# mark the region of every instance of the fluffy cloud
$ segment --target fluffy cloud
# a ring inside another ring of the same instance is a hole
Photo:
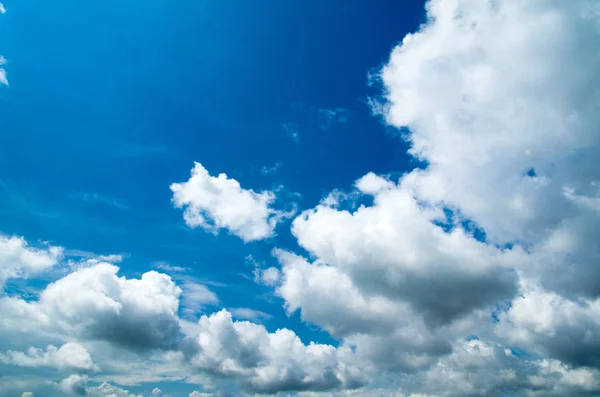
[[[181,289],[174,284],[169,276],[152,271],[143,274],[141,279],[129,279],[117,276],[119,268],[107,263],[94,263],[93,266],[81,268],[50,284],[42,292],[37,301],[29,302],[16,298],[0,298],[0,308],[4,315],[0,323],[5,328],[35,333],[41,330],[57,331],[80,338],[94,340],[103,340],[133,349],[173,348],[177,342],[180,330],[177,314]]]
[[[348,357],[353,353],[348,349],[312,343],[304,345],[295,333],[285,328],[270,334],[263,326],[243,321],[233,321],[230,313],[224,310],[209,316],[204,316],[200,319],[199,335],[188,348],[189,359],[193,366],[201,370],[227,377],[234,377],[239,379],[251,390],[264,393],[298,390],[323,390],[339,387],[357,387],[362,381],[359,369],[348,365]]]
[[[214,177],[199,163],[195,163],[190,179],[186,182],[172,184],[173,202],[177,208],[185,208],[184,215],[185,222],[191,227],[201,227],[206,230],[215,233],[224,228],[233,234],[238,236],[246,242],[268,238],[274,236],[276,224],[284,217],[288,215],[271,207],[275,200],[275,194],[270,191],[256,192],[242,188],[239,182],[222,173]]]
[[[516,345],[533,352],[543,357],[552,357],[572,366],[592,366],[600,369],[600,299],[590,300],[570,300],[552,292],[547,292],[536,286],[526,286],[524,294],[520,297],[514,300],[510,309],[500,315],[500,322],[497,327],[497,333]]]
[[[28,246],[24,239],[16,236],[10,237],[0,236],[0,291],[2,290],[6,281],[12,278],[26,278],[46,270],[55,265],[62,255],[63,249],[60,247],[55,247],[49,246],[45,249],[37,249]]]
[[[355,348],[356,355],[386,369],[417,373],[406,380],[420,385],[412,392],[439,395],[491,395],[504,388],[532,394],[539,388],[551,393],[567,390],[574,395],[596,387],[563,379],[592,376],[598,363],[598,299],[600,295],[599,247],[594,238],[600,230],[600,172],[595,164],[600,153],[599,82],[597,73],[600,61],[593,49],[600,41],[600,14],[590,11],[589,2],[434,0],[427,2],[428,22],[396,47],[381,74],[386,97],[377,109],[390,125],[404,129],[412,154],[426,165],[395,180],[369,173],[357,181],[353,193],[335,192],[312,210],[306,211],[293,221],[292,231],[301,246],[309,252],[311,260],[278,249],[274,252],[281,265],[281,276],[272,280],[289,313],[299,310],[304,321],[318,325]],[[512,344],[542,357],[528,361],[515,357],[505,359],[504,348]],[[483,350],[488,352],[477,377],[467,376]],[[486,342],[460,342],[472,332],[485,334],[490,340]],[[425,386],[439,378],[454,380],[434,390]],[[369,203],[348,211],[345,199]],[[543,366],[550,361],[563,370],[548,373]],[[535,385],[534,378],[544,378],[545,386]],[[256,278],[264,283],[261,271]]]
[[[459,210],[462,216],[474,221],[483,228],[489,241],[498,244],[519,243],[530,248],[535,261],[525,267],[541,277],[546,287],[582,295],[597,296],[600,274],[592,269],[600,257],[597,245],[589,242],[589,235],[600,228],[597,208],[599,171],[595,164],[599,153],[598,75],[599,59],[593,54],[599,40],[598,14],[587,12],[587,2],[536,1],[526,3],[517,1],[487,2],[459,0],[447,2],[432,1],[427,5],[430,22],[417,33],[407,36],[393,52],[381,76],[387,90],[386,119],[393,125],[411,129],[406,136],[412,145],[411,153],[428,163],[427,170],[414,171],[403,182],[412,188],[421,200]],[[557,280],[558,268],[566,268],[565,259],[571,266],[563,280]]]
[[[65,379],[61,380],[57,386],[59,390],[69,395],[79,395],[83,396],[87,395],[87,376],[74,374]]]
[[[59,348],[52,345],[48,346],[46,351],[32,347],[25,352],[12,351],[0,352],[0,363],[9,364],[24,367],[52,367],[63,370],[91,371],[97,369],[88,351],[82,345],[71,342],[65,344]]]

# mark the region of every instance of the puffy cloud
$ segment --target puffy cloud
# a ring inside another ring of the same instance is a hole
[[[87,376],[74,374],[60,381],[57,386],[59,390],[70,395],[79,395],[83,396],[87,395]]]
[[[590,244],[589,235],[600,227],[597,208],[600,174],[595,160],[600,153],[598,124],[600,117],[596,110],[600,102],[597,70],[600,63],[593,50],[600,40],[598,14],[589,11],[589,2],[532,1],[479,2],[472,0],[430,1],[427,6],[429,21],[416,33],[405,37],[401,45],[395,48],[381,76],[386,89],[386,102],[383,112],[388,122],[398,127],[409,127],[406,137],[411,142],[411,153],[427,163],[427,169],[412,172],[404,181],[424,201],[457,209],[465,217],[474,221],[485,230],[488,241],[498,244],[519,243],[530,248],[536,265],[523,266],[540,275],[546,287],[587,296],[598,296],[599,272],[592,270],[600,255],[596,244]],[[572,265],[564,279],[560,280],[556,269]],[[558,250],[555,260],[549,257],[548,249]]]
[[[137,396],[127,390],[117,387],[107,382],[103,382],[103,383],[96,387],[88,387],[87,390],[88,394],[92,397],[135,397]],[[141,395],[136,397],[142,397]]]
[[[55,331],[85,339],[106,341],[133,349],[174,348],[178,340],[180,329],[177,314],[181,289],[175,285],[169,276],[152,271],[143,274],[141,279],[130,279],[116,276],[119,268],[107,263],[94,263],[93,266],[81,268],[50,284],[41,293],[37,301],[29,302],[15,298],[0,298],[0,307],[4,315],[0,323],[5,328],[35,333],[41,330]]]
[[[292,230],[299,243],[321,261],[347,274],[362,291],[371,296],[381,295],[389,299],[407,302],[431,324],[444,324],[477,308],[485,307],[503,299],[510,299],[517,290],[517,276],[510,268],[516,258],[513,252],[484,244],[459,226],[448,232],[434,222],[447,222],[442,212],[433,208],[424,208],[410,192],[401,185],[390,189],[379,190],[374,196],[374,204],[369,207],[362,206],[353,213],[322,204],[312,211],[307,211],[294,220]],[[374,188],[374,178],[369,178],[368,189]],[[364,178],[356,182],[360,186],[365,186]],[[381,181],[378,186],[384,186],[387,181]]]
[[[286,329],[280,329],[273,333],[269,333],[264,326],[244,321],[233,321],[230,313],[224,310],[210,316],[203,316],[200,320],[199,334],[189,349],[189,359],[193,366],[201,370],[227,377],[236,377],[248,388],[254,391],[264,393],[273,393],[281,391],[306,390],[323,390],[339,387],[357,387],[362,380],[359,369],[349,365],[350,349],[312,343],[304,345],[295,333]]]
[[[56,264],[62,255],[63,249],[60,247],[49,246],[45,249],[38,249],[30,247],[24,239],[16,236],[10,237],[0,236],[0,291],[2,290],[6,281],[12,278],[26,278],[49,269]]]
[[[509,310],[500,314],[500,322],[497,326],[496,333],[522,348],[544,357],[552,357],[572,366],[592,366],[600,369],[600,299],[590,300],[570,300],[555,293],[545,291],[535,286],[527,286],[524,295],[514,300]]]
[[[35,396],[33,392],[23,392],[21,396],[22,397],[35,397]]]
[[[158,388],[154,388],[152,391],[152,396],[157,397],[161,397],[163,396],[163,392]]]
[[[334,192],[313,209],[303,213],[293,221],[292,232],[311,260],[278,249],[274,252],[281,265],[281,275],[272,279],[278,295],[282,297],[289,313],[299,310],[304,321],[320,326],[355,349],[355,355],[385,369],[417,374],[410,379],[420,385],[414,392],[435,395],[492,395],[503,388],[534,394],[539,387],[531,378],[543,376],[548,394],[568,389],[574,395],[595,387],[563,379],[589,376],[598,364],[597,300],[600,296],[600,249],[594,238],[600,230],[600,171],[596,165],[600,152],[598,58],[593,50],[600,41],[600,14],[586,2],[563,2],[555,0],[518,1],[432,0],[427,3],[428,20],[417,33],[409,35],[394,50],[381,75],[386,98],[378,109],[389,124],[402,129],[411,146],[410,153],[425,165],[402,176],[398,182],[370,173],[358,179],[352,193]],[[514,343],[543,358],[529,361],[503,355],[504,345]],[[570,373],[541,375],[546,357]],[[460,343],[470,332],[485,333],[492,341]],[[436,389],[426,387],[425,375],[453,381]],[[368,203],[351,211],[344,209],[343,200]],[[472,359],[478,362],[479,379],[469,377]],[[263,283],[264,270],[258,270],[256,279]],[[531,281],[540,287],[532,291],[525,286]],[[492,311],[498,324],[492,326]],[[494,379],[491,368],[500,374]]]
[[[52,367],[63,370],[74,370],[87,372],[98,369],[87,350],[78,343],[69,342],[58,348],[50,344],[45,351],[38,349],[32,347],[25,352],[12,351],[0,352],[0,362],[23,367]]]
[[[195,163],[190,179],[186,182],[172,184],[173,202],[177,208],[185,208],[184,215],[185,222],[191,227],[201,227],[206,230],[215,233],[224,228],[233,234],[238,236],[246,242],[268,238],[274,236],[276,224],[284,217],[290,215],[270,207],[276,198],[274,193],[270,191],[256,192],[242,188],[239,182],[222,173],[214,177],[199,163]]]
[[[270,267],[266,269],[262,269],[257,266],[254,270],[254,281],[268,286],[275,286],[280,278],[280,271],[275,267]]]

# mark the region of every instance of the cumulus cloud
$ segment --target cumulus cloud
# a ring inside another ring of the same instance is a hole
[[[73,370],[86,372],[98,369],[94,363],[89,353],[84,347],[77,343],[69,342],[58,348],[50,344],[45,351],[43,350],[31,347],[25,352],[14,351],[0,352],[0,363],[15,365],[22,367],[52,367],[63,370]]]
[[[128,279],[117,275],[119,268],[107,263],[94,263],[93,266],[81,268],[50,284],[41,293],[38,300],[29,302],[18,298],[0,298],[0,308],[3,314],[0,324],[5,328],[34,333],[44,330],[63,333],[85,339],[106,341],[133,349],[173,348],[176,344],[180,333],[179,320],[177,314],[181,289],[175,285],[169,276],[152,271],[143,274],[140,279]]]
[[[29,247],[27,243],[23,238],[14,236],[10,237],[0,236],[0,291],[2,290],[6,281],[12,278],[26,278],[49,269],[56,264],[62,255],[63,249],[60,247],[49,246],[44,249],[40,249]]]
[[[278,295],[283,298],[289,314],[298,310],[305,321],[320,326],[354,348],[357,356],[388,370],[414,374],[407,380],[420,386],[411,392],[435,395],[491,395],[504,388],[525,393],[568,391],[573,394],[594,390],[595,386],[564,379],[592,376],[598,364],[598,299],[600,295],[599,246],[594,239],[600,230],[600,172],[595,163],[600,154],[598,58],[593,50],[600,41],[600,15],[590,10],[589,2],[432,0],[427,3],[427,22],[397,45],[380,75],[386,98],[375,107],[390,125],[401,128],[411,146],[410,154],[423,162],[424,167],[408,172],[397,181],[370,173],[357,180],[353,193],[334,193],[293,221],[292,232],[311,259],[281,250],[273,251],[281,266],[281,276],[272,278]],[[504,357],[504,348],[512,344],[538,356],[530,360]],[[484,351],[486,359],[477,380],[467,374]],[[433,390],[424,377],[455,380]],[[352,210],[345,209],[339,197],[367,203]],[[472,332],[485,334],[486,342],[460,342]],[[556,368],[552,374],[543,369],[551,361]],[[257,271],[256,280],[263,283],[263,271]]]
[[[600,173],[594,163],[599,153],[598,106],[598,60],[593,51],[598,42],[598,16],[585,12],[586,2],[537,1],[524,3],[516,1],[484,2],[462,0],[449,2],[433,1],[428,3],[429,22],[417,33],[407,36],[393,52],[381,76],[386,89],[385,118],[393,126],[410,128],[407,135],[413,155],[427,162],[427,169],[415,171],[405,178],[405,184],[412,187],[421,200],[459,210],[463,217],[473,220],[484,229],[489,241],[497,244],[518,243],[530,247],[542,261],[553,233],[573,235],[567,245],[553,247],[567,250],[559,254],[570,257],[574,265],[563,288],[589,295],[599,292],[584,284],[591,279],[598,285],[598,273],[589,274],[591,264],[599,258],[598,249],[585,241],[588,232],[598,227],[598,214],[581,202],[592,203],[598,196],[597,183]],[[547,286],[556,283],[556,265],[546,272],[539,267],[527,266],[541,272]],[[585,228],[577,221],[585,218]]]
[[[188,348],[189,359],[192,365],[200,370],[210,372],[221,376],[238,378],[249,390],[265,393],[299,390],[325,390],[337,387],[357,387],[362,381],[359,368],[348,365],[345,357],[352,354],[350,349],[312,343],[305,345],[292,330],[282,329],[270,334],[264,326],[244,321],[233,321],[230,313],[224,310],[209,316],[203,316],[199,323],[199,334]]]
[[[578,367],[585,366],[600,368],[600,299],[590,300],[570,300],[552,292],[545,291],[538,286],[526,286],[524,294],[518,298],[514,300],[509,310],[500,314],[500,322],[497,327],[497,333],[523,349],[526,349],[543,357],[551,357],[557,359],[566,364]]]
[[[191,227],[200,227],[215,234],[221,229],[226,229],[246,242],[265,239],[271,237],[275,234],[275,228],[280,219],[290,215],[271,207],[277,197],[270,191],[256,192],[242,188],[239,182],[222,173],[214,177],[199,163],[195,163],[190,179],[186,182],[172,184],[173,202],[177,208],[185,208],[184,217],[186,224]]]
[[[87,396],[87,376],[74,374],[60,381],[57,386],[59,390],[69,395],[74,395]]]

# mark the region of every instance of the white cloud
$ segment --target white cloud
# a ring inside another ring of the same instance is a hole
[[[74,374],[60,381],[57,386],[59,390],[70,395],[79,395],[83,396],[87,395],[87,376]]]
[[[12,278],[26,278],[49,269],[56,264],[62,255],[63,249],[60,247],[49,246],[44,249],[37,249],[28,246],[24,239],[16,236],[10,237],[0,236],[0,293],[3,288],[6,281]]]
[[[239,182],[222,173],[214,177],[199,163],[195,163],[191,177],[187,182],[172,184],[173,200],[176,207],[181,208],[185,207],[184,218],[189,227],[201,227],[206,230],[215,233],[224,228],[241,238],[246,242],[265,239],[273,236],[278,222],[283,218],[291,215],[271,208],[276,198],[275,194],[270,191],[256,192],[242,188]]]
[[[236,318],[239,319],[252,321],[254,322],[272,319],[270,318],[274,317],[267,313],[261,311],[248,308],[231,308],[227,310]]]
[[[196,391],[192,391],[194,392],[190,393],[188,397],[210,397],[214,395],[212,394],[207,393],[203,393]]]
[[[217,304],[219,300],[216,294],[204,285],[189,280],[182,283],[182,311],[188,316],[194,316],[202,311],[202,310],[206,305]]]
[[[5,14],[6,12],[6,10],[3,4],[1,2],[0,5],[0,14]]]
[[[311,343],[305,346],[293,331],[282,329],[270,334],[264,326],[242,321],[233,321],[230,313],[223,310],[210,316],[204,316],[199,320],[200,332],[189,352],[191,364],[199,369],[228,377],[234,377],[241,381],[246,387],[258,392],[273,393],[280,391],[307,390],[324,390],[337,387],[356,387],[362,380],[360,370],[350,365],[347,359],[352,353],[349,349]]]
[[[540,359],[527,364],[536,368],[514,375],[520,364],[496,353],[511,343],[564,365],[600,367],[596,303],[600,297],[599,244],[594,240],[600,230],[600,171],[596,165],[600,152],[600,117],[597,109],[600,104],[599,60],[594,49],[600,42],[600,15],[589,10],[584,2],[564,2],[551,0],[521,1],[433,0],[427,3],[429,21],[395,48],[381,75],[386,97],[379,110],[394,127],[408,127],[405,137],[411,144],[410,153],[426,164],[395,181],[370,173],[356,181],[356,193],[334,194],[294,220],[292,230],[300,245],[309,252],[311,260],[280,250],[274,251],[281,265],[281,277],[275,279],[277,294],[284,299],[288,312],[299,310],[304,321],[318,325],[354,348],[357,356],[385,369],[419,373],[406,381],[419,383],[414,393],[461,396],[493,394],[487,387],[511,387],[536,394],[530,376],[542,376]],[[481,333],[491,339],[477,346],[493,350],[479,370],[479,383],[467,376],[471,368],[462,365],[478,358],[479,352],[457,342],[472,333]],[[370,195],[374,202],[352,211],[345,210],[339,198],[368,199]],[[545,392],[557,394],[565,377],[545,375]],[[430,390],[418,377],[428,373],[434,379],[456,380]],[[539,295],[525,288],[527,279],[539,286]],[[568,395],[590,388],[572,383]],[[501,323],[492,325],[492,311]],[[438,363],[444,363],[445,372],[439,372]],[[462,347],[462,358],[454,357]],[[472,231],[474,223],[482,232]]]
[[[280,271],[275,267],[270,267],[266,269],[262,269],[256,266],[253,272],[254,276],[254,281],[268,286],[275,286],[280,278]]]
[[[414,173],[408,178],[421,199],[454,207],[483,227],[491,240],[499,243],[519,241],[534,243],[577,211],[562,192],[567,185],[584,195],[595,195],[589,183],[599,180],[600,172],[594,164],[598,154],[598,95],[597,70],[600,62],[593,53],[598,41],[598,18],[583,15],[584,2],[533,1],[479,2],[475,0],[450,1],[432,1],[428,3],[429,23],[418,32],[405,38],[402,45],[395,48],[382,74],[388,101],[385,116],[392,125],[410,127],[411,153],[428,162],[428,170]],[[525,175],[530,170],[535,170],[535,178]]]
[[[22,397],[35,397],[35,396],[33,392],[23,392],[21,396]]]
[[[151,393],[153,397],[161,397],[163,396],[163,392],[158,388],[154,388]]]
[[[89,353],[84,347],[77,343],[69,342],[58,348],[50,344],[45,351],[31,347],[25,352],[14,351],[0,352],[0,362],[6,364],[14,365],[22,367],[53,367],[62,370],[71,370],[87,372],[99,369],[94,363]]]
[[[50,284],[41,293],[37,301],[28,302],[21,299],[5,297],[0,299],[0,308],[4,315],[0,320],[0,324],[3,328],[32,333],[45,332],[59,332],[89,340],[103,340],[133,349],[171,348],[175,346],[180,330],[177,314],[181,289],[172,282],[169,276],[152,271],[143,274],[141,279],[130,279],[116,276],[119,268],[107,263],[95,263],[90,267],[81,268]]]
[[[168,272],[172,272],[181,273],[186,272],[190,270],[190,268],[182,267],[183,266],[172,265],[168,263],[164,262],[156,262],[154,266],[158,269]]]

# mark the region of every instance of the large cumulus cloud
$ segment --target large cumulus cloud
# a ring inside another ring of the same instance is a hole
[[[175,348],[179,337],[180,328],[177,314],[181,289],[166,275],[151,271],[146,273],[139,279],[128,279],[117,275],[119,268],[109,263],[95,263],[91,266],[79,269],[48,285],[41,293],[38,300],[29,302],[15,297],[5,297],[0,299],[0,308],[4,314],[0,322],[4,328],[29,332],[58,332],[83,339],[108,341],[132,349],[148,349]]]
[[[351,365],[352,353],[349,349],[314,343],[305,345],[293,331],[286,329],[280,329],[272,333],[268,332],[264,326],[245,321],[233,321],[230,313],[224,310],[208,316],[204,316],[200,319],[198,336],[189,344],[187,353],[193,366],[201,370],[220,376],[237,378],[250,390],[266,393],[300,390],[326,390],[334,388],[358,387],[363,381],[359,368]]]

